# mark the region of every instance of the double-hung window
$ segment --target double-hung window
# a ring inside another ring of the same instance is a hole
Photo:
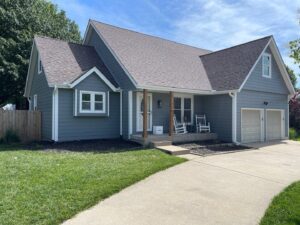
[[[192,97],[190,96],[175,96],[174,99],[174,115],[176,116],[176,120],[180,123],[192,124],[193,123],[192,118],[192,112],[193,114],[192,105]]]
[[[271,78],[271,55],[267,53],[264,53],[262,57],[262,69],[263,77],[270,78]]]
[[[106,103],[106,101],[105,96],[106,96],[105,92],[98,92],[84,91],[80,91],[80,113],[105,113],[106,111],[106,107],[105,109]]]

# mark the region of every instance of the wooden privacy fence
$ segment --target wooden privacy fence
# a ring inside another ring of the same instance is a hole
[[[41,140],[41,112],[37,111],[17,110],[0,110],[0,139],[5,135],[6,131],[11,130],[15,132],[19,137],[22,142],[38,141]]]

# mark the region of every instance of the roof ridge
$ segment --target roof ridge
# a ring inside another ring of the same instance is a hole
[[[157,39],[159,39],[176,44],[181,45],[182,45],[193,48],[200,50],[211,52],[213,51],[207,49],[201,48],[187,44],[182,43],[175,41],[160,37],[149,34],[148,34],[133,30],[131,30],[127,28],[118,27],[118,26],[106,23],[91,19],[88,19],[92,22],[94,22],[102,24],[113,27],[119,29],[124,30],[135,33],[146,36]]]
[[[274,36],[272,35],[268,35],[270,36],[266,36],[258,39],[253,40],[243,43],[236,45],[226,48],[215,51],[205,54],[204,54],[199,57],[202,57],[216,53],[227,50],[238,47],[248,44],[252,43],[253,42],[259,41],[264,39],[271,38]]]
[[[54,41],[60,42],[64,42],[66,43],[78,45],[86,47],[90,47],[95,48],[92,46],[83,44],[74,42],[72,41],[67,41],[60,39],[46,36],[35,34],[34,36],[34,40],[37,36],[39,38],[50,39]]]

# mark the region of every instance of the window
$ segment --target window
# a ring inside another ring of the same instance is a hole
[[[186,96],[178,96],[174,97],[174,115],[175,115],[177,120],[179,123],[183,123],[192,124],[192,97]]]
[[[94,92],[84,91],[80,91],[80,113],[105,113],[105,93],[103,92]]]
[[[39,55],[38,58],[38,73],[40,74],[42,71],[42,63]]]
[[[36,111],[37,109],[37,96],[35,93],[33,101],[33,110]]]
[[[266,53],[264,53],[262,57],[262,69],[263,77],[271,78],[271,55]]]

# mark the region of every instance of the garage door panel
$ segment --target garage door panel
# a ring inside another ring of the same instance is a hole
[[[281,111],[277,110],[267,110],[267,126],[266,131],[267,135],[267,140],[277,140],[282,138],[282,116]]]
[[[242,142],[246,143],[249,142],[256,142],[261,141],[262,132],[261,121],[261,114],[260,110],[242,110]]]

